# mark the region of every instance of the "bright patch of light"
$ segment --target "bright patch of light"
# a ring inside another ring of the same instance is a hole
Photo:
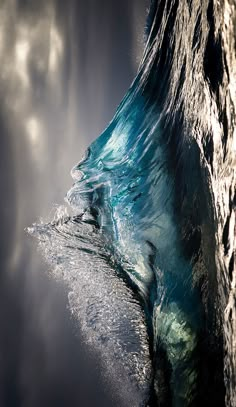
[[[28,76],[27,67],[27,61],[30,48],[29,41],[26,39],[21,39],[16,43],[15,48],[15,58],[16,70],[22,81],[24,85],[28,85],[29,80]]]
[[[31,117],[27,122],[26,127],[29,138],[31,142],[35,147],[39,141],[40,132],[40,128],[38,120],[34,117]]]
[[[41,122],[39,121],[37,117],[33,116],[32,116],[26,120],[26,126],[25,124],[26,134],[27,138],[28,136],[29,145],[31,152],[32,157],[39,171],[40,169],[40,172],[43,166],[44,158],[44,142],[45,138],[44,129]]]
[[[51,72],[55,72],[55,70],[56,70],[61,56],[63,51],[63,43],[61,38],[58,32],[55,27],[53,27],[51,28],[50,37],[50,45],[49,64],[49,69]]]

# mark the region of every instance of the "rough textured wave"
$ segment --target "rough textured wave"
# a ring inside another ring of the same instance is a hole
[[[141,389],[140,402],[144,404],[149,390],[149,404],[162,406],[236,405],[235,390],[235,228],[236,133],[235,128],[236,78],[235,37],[236,8],[234,3],[229,1],[160,1],[152,1],[146,27],[146,46],[137,76],[116,112],[115,116],[105,131],[89,148],[85,158],[71,171],[75,183],[66,197],[73,214],[60,217],[49,224],[32,226],[31,232],[37,234],[42,243],[45,254],[56,266],[54,273],[65,278],[71,290],[70,301],[72,311],[76,313],[87,334],[107,356],[110,365],[122,370],[122,364],[130,379]],[[151,374],[149,352],[152,362]]]
[[[29,228],[29,232],[37,235],[44,254],[53,266],[53,274],[55,278],[65,281],[69,289],[69,303],[72,314],[79,318],[80,326],[84,335],[84,340],[101,353],[105,373],[113,378],[113,387],[118,388],[120,393],[124,393],[121,398],[127,399],[124,405],[128,402],[135,406],[139,405],[140,399],[146,399],[149,391],[149,385],[151,370],[147,332],[144,314],[135,295],[121,275],[120,268],[115,255],[111,255],[110,245],[102,235],[93,219],[86,219],[71,213],[69,217],[66,207],[59,207],[56,211],[53,221],[48,224],[42,224],[35,227]],[[134,396],[139,389],[138,398]],[[122,391],[119,389],[122,384]]]

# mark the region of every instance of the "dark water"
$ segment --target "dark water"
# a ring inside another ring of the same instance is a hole
[[[65,280],[70,290],[69,298],[71,311],[78,318],[84,333],[84,339],[100,351],[104,361],[104,374],[111,377],[125,397],[129,392],[132,396],[126,405],[187,406],[235,406],[234,330],[235,326],[233,303],[235,278],[234,274],[235,164],[235,75],[235,56],[233,33],[236,7],[228,2],[172,1],[152,1],[146,27],[146,47],[137,75],[107,128],[90,146],[84,159],[72,169],[74,184],[67,195],[68,207],[58,208],[53,222],[46,224],[33,225],[29,232],[37,235],[47,259],[54,264],[54,275]]]

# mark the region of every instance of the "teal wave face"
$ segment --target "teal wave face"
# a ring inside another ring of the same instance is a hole
[[[75,180],[75,184],[68,194],[68,200],[71,205],[82,213],[93,213],[101,231],[111,243],[112,249],[121,262],[124,278],[128,279],[134,291],[138,294],[145,311],[153,346],[152,351],[157,364],[159,348],[164,348],[172,370],[172,384],[174,396],[183,406],[184,398],[189,398],[194,389],[197,376],[193,366],[195,362],[193,355],[196,349],[198,332],[201,328],[201,308],[199,296],[193,284],[191,264],[184,256],[174,214],[174,176],[170,163],[165,133],[158,118],[158,112],[155,106],[148,107],[146,100],[140,89],[141,76],[138,76],[119,108],[114,119],[105,131],[90,147],[86,158],[73,169],[72,174]]]

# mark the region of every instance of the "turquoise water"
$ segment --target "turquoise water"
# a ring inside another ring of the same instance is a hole
[[[185,398],[189,399],[194,390],[197,374],[194,367],[195,361],[193,355],[197,345],[198,333],[201,329],[201,308],[200,297],[193,283],[191,264],[184,254],[175,217],[174,196],[175,177],[172,169],[171,158],[168,147],[168,136],[162,128],[161,119],[156,105],[150,105],[142,89],[143,75],[139,74],[118,109],[114,118],[105,131],[89,148],[86,157],[71,171],[75,182],[67,197],[70,205],[85,216],[92,213],[101,232],[110,243],[111,249],[120,260],[124,277],[139,297],[145,313],[152,345],[154,371],[158,362],[158,351],[163,349],[171,366],[172,374],[171,385],[175,400],[174,405],[184,405]]]

